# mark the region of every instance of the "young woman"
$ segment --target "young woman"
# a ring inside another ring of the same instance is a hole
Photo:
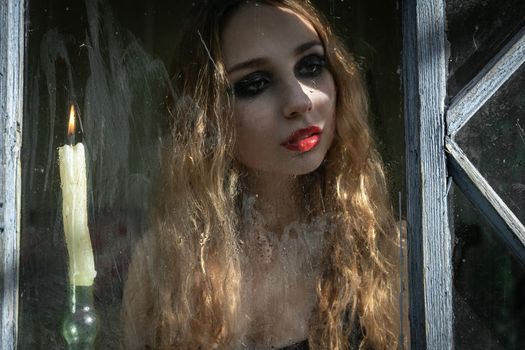
[[[209,2],[189,24],[178,47],[174,78],[177,99],[172,104],[172,129],[163,151],[159,188],[152,216],[152,228],[138,245],[129,269],[123,304],[123,336],[125,349],[268,349],[272,348],[349,349],[359,348],[392,349],[398,346],[399,321],[396,255],[396,227],[389,204],[381,162],[373,144],[367,120],[367,98],[356,64],[321,16],[307,0],[238,0]]]

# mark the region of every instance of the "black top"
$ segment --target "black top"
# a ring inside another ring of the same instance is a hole
[[[361,342],[363,338],[363,335],[361,331],[362,330],[355,327],[348,338],[351,348],[358,347]],[[305,340],[298,343],[292,344],[292,345],[281,348],[275,349],[278,350],[307,350],[309,349],[308,340]],[[365,347],[365,349],[370,349],[367,347]]]
[[[277,349],[278,350],[308,350],[309,348],[307,339],[303,341],[298,343],[292,344],[292,345]]]

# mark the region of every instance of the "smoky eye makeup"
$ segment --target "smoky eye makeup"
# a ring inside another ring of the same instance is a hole
[[[324,54],[313,53],[303,56],[296,65],[295,68],[296,76],[304,78],[314,78],[322,74],[326,67],[326,60]]]
[[[241,99],[246,98],[254,98],[261,94],[273,84],[275,84],[279,76],[276,77],[272,75],[273,71],[265,69],[258,69],[247,74],[235,81],[229,90],[236,97]],[[293,68],[294,75],[299,79],[313,79],[321,76],[326,69],[327,65],[323,48],[308,48],[302,56],[299,56]],[[230,72],[243,68],[244,66],[263,65],[261,61],[266,62],[261,59],[255,59],[241,64],[233,68]],[[253,69],[257,69],[255,66]]]
[[[263,92],[269,85],[273,77],[268,72],[262,71],[256,71],[245,76],[233,84],[233,90],[234,96],[241,98],[247,98],[254,97],[259,94]]]

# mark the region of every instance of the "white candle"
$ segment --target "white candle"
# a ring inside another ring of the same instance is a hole
[[[70,284],[78,286],[92,286],[96,273],[92,248],[89,232],[87,216],[87,182],[85,158],[85,151],[82,142],[75,145],[65,145],[59,148],[59,161],[62,196],[62,210],[65,238],[67,246],[69,258],[69,278]],[[72,105],[70,116],[70,126],[74,121],[74,108]]]

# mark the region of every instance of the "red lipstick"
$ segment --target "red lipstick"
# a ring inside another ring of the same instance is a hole
[[[322,131],[319,127],[315,126],[310,126],[305,128],[294,131],[288,138],[285,142],[281,143],[281,145],[289,150],[298,152],[302,153],[307,152],[313,149],[320,141]]]

